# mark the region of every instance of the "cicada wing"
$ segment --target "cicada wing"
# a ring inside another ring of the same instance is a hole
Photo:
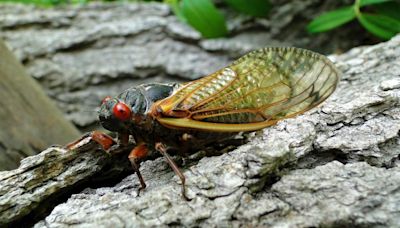
[[[169,97],[158,102],[153,110],[157,110],[156,118],[162,124],[169,127],[186,128],[216,131],[232,132],[257,130],[273,124],[279,120],[300,114],[318,105],[332,94],[339,80],[339,72],[331,62],[324,56],[307,50],[296,48],[265,48],[248,54],[235,61],[231,65],[205,77],[184,85]]]

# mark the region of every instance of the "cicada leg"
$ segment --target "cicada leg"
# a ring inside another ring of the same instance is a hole
[[[117,144],[116,143],[112,137],[106,134],[99,131],[94,131],[85,134],[78,139],[66,145],[65,148],[69,150],[79,149],[82,146],[86,146],[83,144],[85,144],[89,143],[86,141],[94,141],[99,145],[101,146],[103,150],[108,151],[113,145]]]
[[[140,164],[138,162],[139,159],[146,157],[148,153],[148,149],[145,143],[141,142],[130,152],[130,153],[128,157],[131,163],[132,167],[136,173],[140,182],[141,186],[139,190],[139,191],[145,189],[146,187],[146,185],[142,176],[139,169],[140,168]]]
[[[185,200],[189,200],[189,199],[186,194],[185,180],[185,176],[184,175],[180,170],[176,164],[167,152],[167,148],[166,147],[163,143],[159,142],[155,144],[155,149],[161,153],[166,159],[168,163],[175,173],[180,179],[182,183],[182,191],[181,189],[182,195],[185,199]]]
[[[126,146],[129,142],[129,134],[127,133],[118,133],[118,139],[120,144]]]

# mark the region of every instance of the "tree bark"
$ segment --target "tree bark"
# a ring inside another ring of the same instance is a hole
[[[16,59],[0,39],[0,98],[0,130],[0,170],[12,169],[18,167],[20,159],[37,153],[54,143],[63,144],[77,137],[79,133],[75,127],[65,119],[63,115],[46,95],[36,81],[26,73],[22,65]]]

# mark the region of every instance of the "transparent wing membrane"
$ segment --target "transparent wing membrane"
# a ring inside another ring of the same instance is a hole
[[[233,132],[238,131],[257,130],[275,123],[281,119],[291,117],[304,112],[318,105],[333,93],[339,80],[339,72],[331,62],[324,56],[307,50],[295,48],[265,48],[248,54],[237,60],[227,67],[198,80],[185,84],[171,96],[155,104],[160,113],[156,114],[159,122],[169,127],[185,128]]]

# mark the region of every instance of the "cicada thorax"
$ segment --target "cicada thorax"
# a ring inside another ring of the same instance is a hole
[[[163,84],[153,83],[151,84],[145,84],[130,88],[126,90],[114,98],[109,98],[104,100],[99,112],[99,116],[100,122],[104,128],[113,132],[129,132],[127,133],[140,132],[146,133],[152,131],[152,119],[147,115],[154,102],[166,98],[173,92],[176,87],[176,84]],[[124,113],[124,109],[129,109],[125,111],[129,114]]]

